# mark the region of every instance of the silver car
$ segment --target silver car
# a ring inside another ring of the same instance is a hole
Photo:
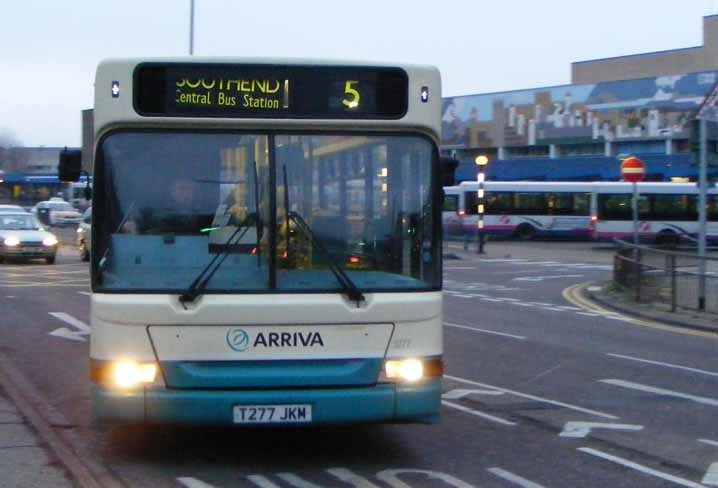
[[[91,228],[92,208],[88,207],[82,215],[82,219],[77,229],[77,245],[79,250],[80,256],[83,261],[89,261],[90,257],[91,241]]]
[[[23,208],[21,206],[9,204],[0,204],[0,213],[29,213]]]
[[[49,264],[54,264],[58,246],[58,238],[53,234],[44,230],[33,214],[25,213],[0,213],[0,262],[10,259],[44,259]]]

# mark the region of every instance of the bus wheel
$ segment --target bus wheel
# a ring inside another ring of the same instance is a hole
[[[518,239],[526,241],[530,240],[534,237],[535,233],[535,228],[529,224],[524,223],[518,226],[516,230],[515,234]]]
[[[656,238],[656,243],[658,246],[673,247],[677,246],[679,243],[679,236],[673,232],[667,231],[659,234]]]

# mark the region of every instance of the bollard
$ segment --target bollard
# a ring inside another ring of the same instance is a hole
[[[677,287],[676,264],[676,255],[670,255],[671,287],[671,312],[675,312],[677,307]]]

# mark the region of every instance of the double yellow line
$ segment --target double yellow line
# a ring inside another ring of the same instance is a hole
[[[670,325],[665,323],[629,316],[613,310],[608,309],[589,299],[585,295],[584,291],[592,283],[584,283],[571,286],[563,290],[562,294],[564,299],[570,303],[589,312],[611,317],[631,324],[663,331],[712,339],[718,339],[718,333],[710,332]]]

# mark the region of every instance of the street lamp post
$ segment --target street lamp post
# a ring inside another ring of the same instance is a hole
[[[484,185],[486,168],[488,164],[488,158],[482,154],[476,157],[475,162],[477,166],[477,181],[478,185],[477,200],[477,212],[478,216],[477,233],[477,254],[484,254],[484,242],[485,238],[484,231],[485,195]]]
[[[194,0],[190,0],[190,15],[189,38],[189,56],[193,55],[194,51],[194,10],[195,12],[194,4]]]

